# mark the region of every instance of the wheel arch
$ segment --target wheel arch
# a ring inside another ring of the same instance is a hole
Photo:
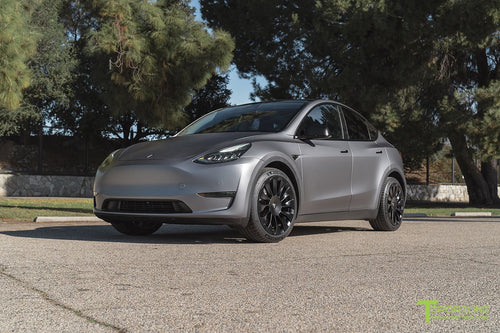
[[[403,189],[404,194],[406,199],[407,194],[407,190],[406,183],[404,176],[397,170],[393,169],[395,170],[391,170],[385,178],[390,177],[397,179]]]
[[[281,161],[271,161],[264,166],[267,168],[274,168],[278,169],[286,174],[290,179],[291,180],[295,190],[297,199],[297,212],[299,211],[300,207],[300,193],[297,178],[294,172],[287,164]]]

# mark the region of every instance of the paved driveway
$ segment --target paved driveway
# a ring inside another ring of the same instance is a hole
[[[137,332],[150,331],[254,331],[423,332],[453,331],[496,332],[500,331],[500,219],[430,218],[406,219],[399,231],[391,233],[372,231],[366,221],[329,222],[297,225],[290,237],[277,244],[258,244],[246,242],[231,228],[202,226],[165,226],[151,237],[135,238],[119,234],[108,225],[99,223],[0,223],[0,331],[74,332],[117,331]],[[440,302],[435,305],[417,305],[418,300],[434,300]],[[427,324],[425,312],[429,310]]]

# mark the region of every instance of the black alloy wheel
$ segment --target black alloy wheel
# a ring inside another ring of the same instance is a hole
[[[389,192],[387,198],[387,213],[389,217],[390,222],[394,227],[398,227],[402,222],[403,213],[404,209],[404,199],[403,201],[404,194],[401,185],[397,182],[392,182],[389,188]]]
[[[257,179],[252,196],[250,219],[246,227],[238,228],[242,234],[250,240],[261,242],[279,242],[289,235],[292,230],[297,212],[297,201],[295,189],[290,179],[283,171],[273,168],[264,168]]]
[[[268,178],[267,178],[259,192],[258,201],[258,206],[259,218],[262,225],[267,232],[272,235],[279,236],[287,232],[292,225],[295,214],[296,207],[295,200],[295,194],[290,183],[280,175],[274,175]]]
[[[405,203],[405,194],[401,184],[398,180],[392,177],[388,177],[383,184],[377,217],[369,221],[373,229],[379,231],[393,231],[398,229],[402,223]]]

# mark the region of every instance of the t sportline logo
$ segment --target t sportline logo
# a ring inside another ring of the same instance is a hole
[[[442,306],[438,305],[439,301],[437,300],[420,300],[416,303],[419,305],[425,305],[425,320],[428,324],[431,319],[488,319],[489,310],[489,306],[453,306]]]

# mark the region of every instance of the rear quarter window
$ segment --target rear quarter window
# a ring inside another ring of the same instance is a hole
[[[378,130],[372,125],[368,123],[368,129],[370,137],[370,140],[375,141],[378,137]]]
[[[356,141],[368,141],[375,140],[370,138],[374,136],[372,136],[368,128],[371,127],[365,119],[353,111],[344,107],[343,111],[346,123],[349,137],[349,140]],[[374,135],[376,136],[376,132]]]

